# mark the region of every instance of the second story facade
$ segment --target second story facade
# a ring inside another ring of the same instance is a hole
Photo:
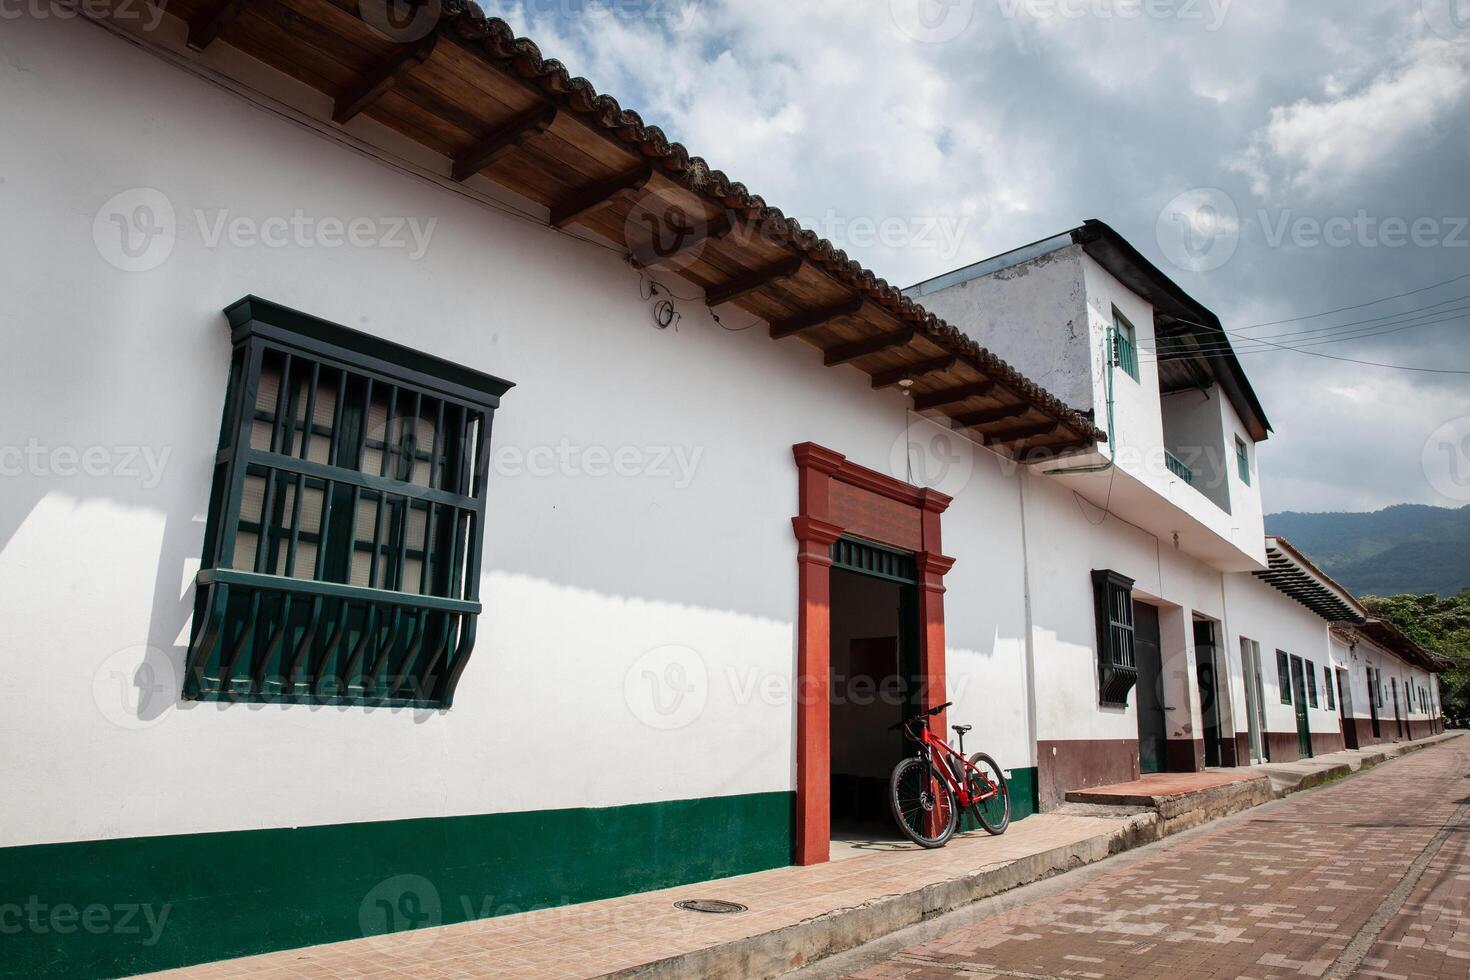
[[[1109,437],[1092,455],[1069,459],[1053,474],[1087,498],[1224,572],[1255,571],[1265,564],[1263,519],[1256,458],[1257,446],[1270,435],[1270,425],[1217,317],[1187,294],[1107,225],[1092,220],[1077,228],[915,285],[906,294],[965,330],[1081,412],[1090,415]]]

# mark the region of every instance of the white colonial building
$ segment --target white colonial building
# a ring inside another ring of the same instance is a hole
[[[395,24],[329,0],[268,4],[190,0],[164,8],[117,4],[109,16],[8,19],[0,36],[0,196],[7,202],[4,435],[0,442],[0,588],[8,613],[0,802],[0,916],[6,973],[111,976],[570,902],[826,858],[834,832],[873,818],[881,779],[906,749],[886,728],[914,708],[940,705],[1006,768],[1017,818],[1054,805],[1068,789],[1129,779],[1143,769],[1230,765],[1291,754],[1274,651],[1347,673],[1356,739],[1421,736],[1438,718],[1434,659],[1354,609],[1318,608],[1261,577],[1279,570],[1262,528],[1254,450],[1267,421],[1215,320],[1106,227],[1089,223],[1052,249],[902,294],[470,6],[455,2]],[[60,908],[145,910],[129,928],[43,928]],[[1304,680],[1310,750],[1341,745],[1337,717]]]

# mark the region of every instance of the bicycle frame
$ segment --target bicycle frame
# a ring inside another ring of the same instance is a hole
[[[929,766],[931,772],[937,772],[953,792],[959,805],[963,809],[986,801],[996,796],[1000,791],[998,786],[988,778],[984,771],[970,764],[965,757],[932,732],[926,722],[916,737],[910,726],[905,726],[909,737],[920,743],[919,754]],[[946,756],[959,760],[961,771],[973,773],[984,787],[982,791],[972,794],[968,787],[969,779],[964,780],[967,785],[961,785],[954,775],[952,767]],[[934,756],[937,749],[941,756],[937,765]]]

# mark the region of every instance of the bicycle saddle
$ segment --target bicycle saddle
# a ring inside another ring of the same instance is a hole
[[[972,725],[965,724],[963,725],[952,725],[953,730],[959,734],[963,734],[971,731],[973,727]]]

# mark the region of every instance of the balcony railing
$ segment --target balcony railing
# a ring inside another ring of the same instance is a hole
[[[1165,450],[1165,461],[1170,472],[1177,476],[1187,484],[1193,485],[1195,478],[1195,473],[1189,466],[1169,451]]]

